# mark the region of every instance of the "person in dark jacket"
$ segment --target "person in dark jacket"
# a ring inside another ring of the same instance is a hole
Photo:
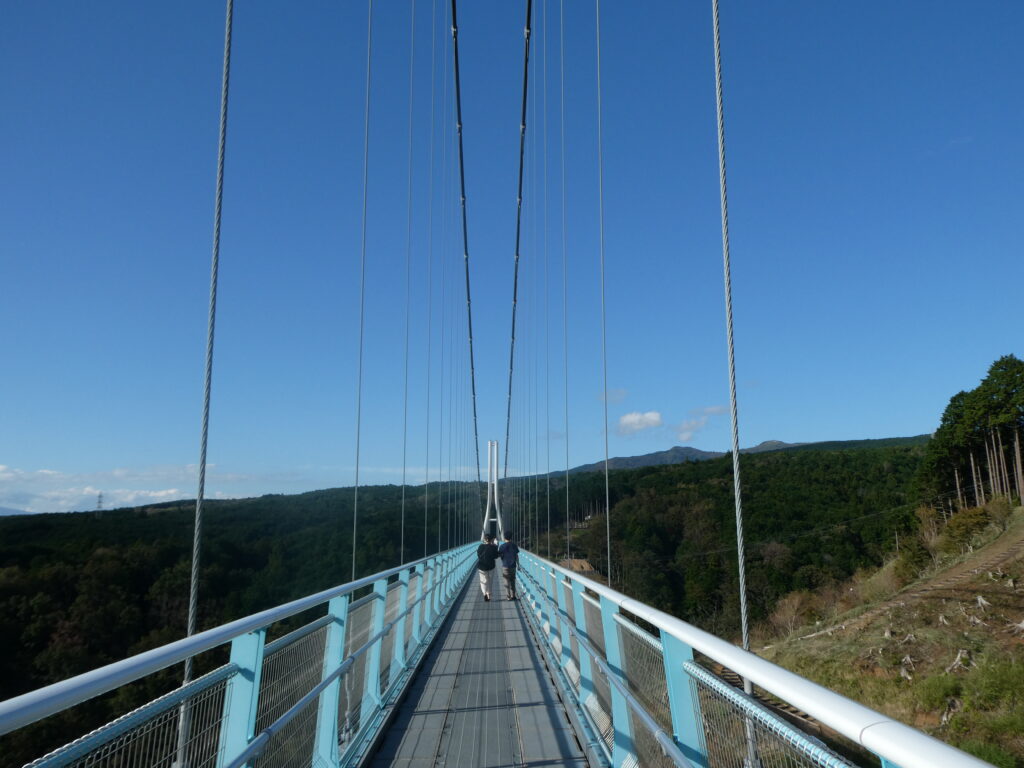
[[[477,552],[478,561],[477,565],[480,587],[485,601],[491,601],[491,588],[495,571],[495,564],[498,557],[498,546],[494,544],[494,536],[488,533],[484,535],[484,542],[479,545]]]
[[[517,545],[512,542],[512,534],[506,530],[503,537],[504,541],[498,548],[499,555],[502,561],[502,572],[507,600],[516,600],[516,573],[518,565],[518,557],[519,549]]]

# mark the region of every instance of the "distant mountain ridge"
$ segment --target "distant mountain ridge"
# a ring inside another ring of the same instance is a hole
[[[752,454],[776,451],[805,449],[822,450],[847,450],[925,444],[931,439],[929,434],[908,437],[839,441],[829,441],[805,443],[790,443],[774,440],[769,440],[748,448],[742,448],[739,452]],[[630,457],[620,457],[610,458],[608,463],[609,469],[632,469],[644,467],[678,464],[690,461],[706,461],[727,456],[727,452],[706,451],[686,446],[675,446],[666,450]],[[603,460],[573,468],[570,473],[602,471],[604,467]]]
[[[19,515],[30,514],[23,510],[5,507],[0,506],[0,516]]]

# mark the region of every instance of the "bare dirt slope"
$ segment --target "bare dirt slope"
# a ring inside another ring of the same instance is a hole
[[[892,598],[823,629],[798,637],[797,640],[807,640],[824,635],[831,636],[837,632],[858,630],[870,624],[879,617],[898,608],[904,608],[920,600],[970,599],[973,594],[965,594],[965,587],[970,587],[980,574],[998,582],[1001,571],[1024,557],[1024,517],[1018,515],[1018,519],[998,538],[973,552],[964,560],[936,574],[930,578],[910,585]],[[994,596],[1002,603],[1005,596],[1004,592],[998,590],[999,594]],[[986,587],[985,593],[993,591]]]
[[[1024,511],[1018,509],[1008,530],[954,565],[910,586],[883,602],[854,609],[824,630],[799,632],[760,651],[760,655],[840,693],[1001,766],[1016,768],[1024,767]]]

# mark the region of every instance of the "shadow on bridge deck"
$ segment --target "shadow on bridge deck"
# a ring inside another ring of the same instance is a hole
[[[484,603],[474,577],[452,608],[454,615],[437,639],[369,765],[376,767],[425,768],[432,766],[449,766],[491,768],[518,766],[566,766],[582,768],[588,765],[518,604],[502,599]]]

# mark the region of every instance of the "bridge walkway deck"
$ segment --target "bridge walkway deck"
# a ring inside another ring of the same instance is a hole
[[[452,616],[430,652],[369,765],[374,767],[421,768],[444,766],[495,768],[557,766],[584,768],[588,765],[518,603],[504,600],[495,578],[494,601],[484,602],[474,574],[466,589],[457,597]]]

